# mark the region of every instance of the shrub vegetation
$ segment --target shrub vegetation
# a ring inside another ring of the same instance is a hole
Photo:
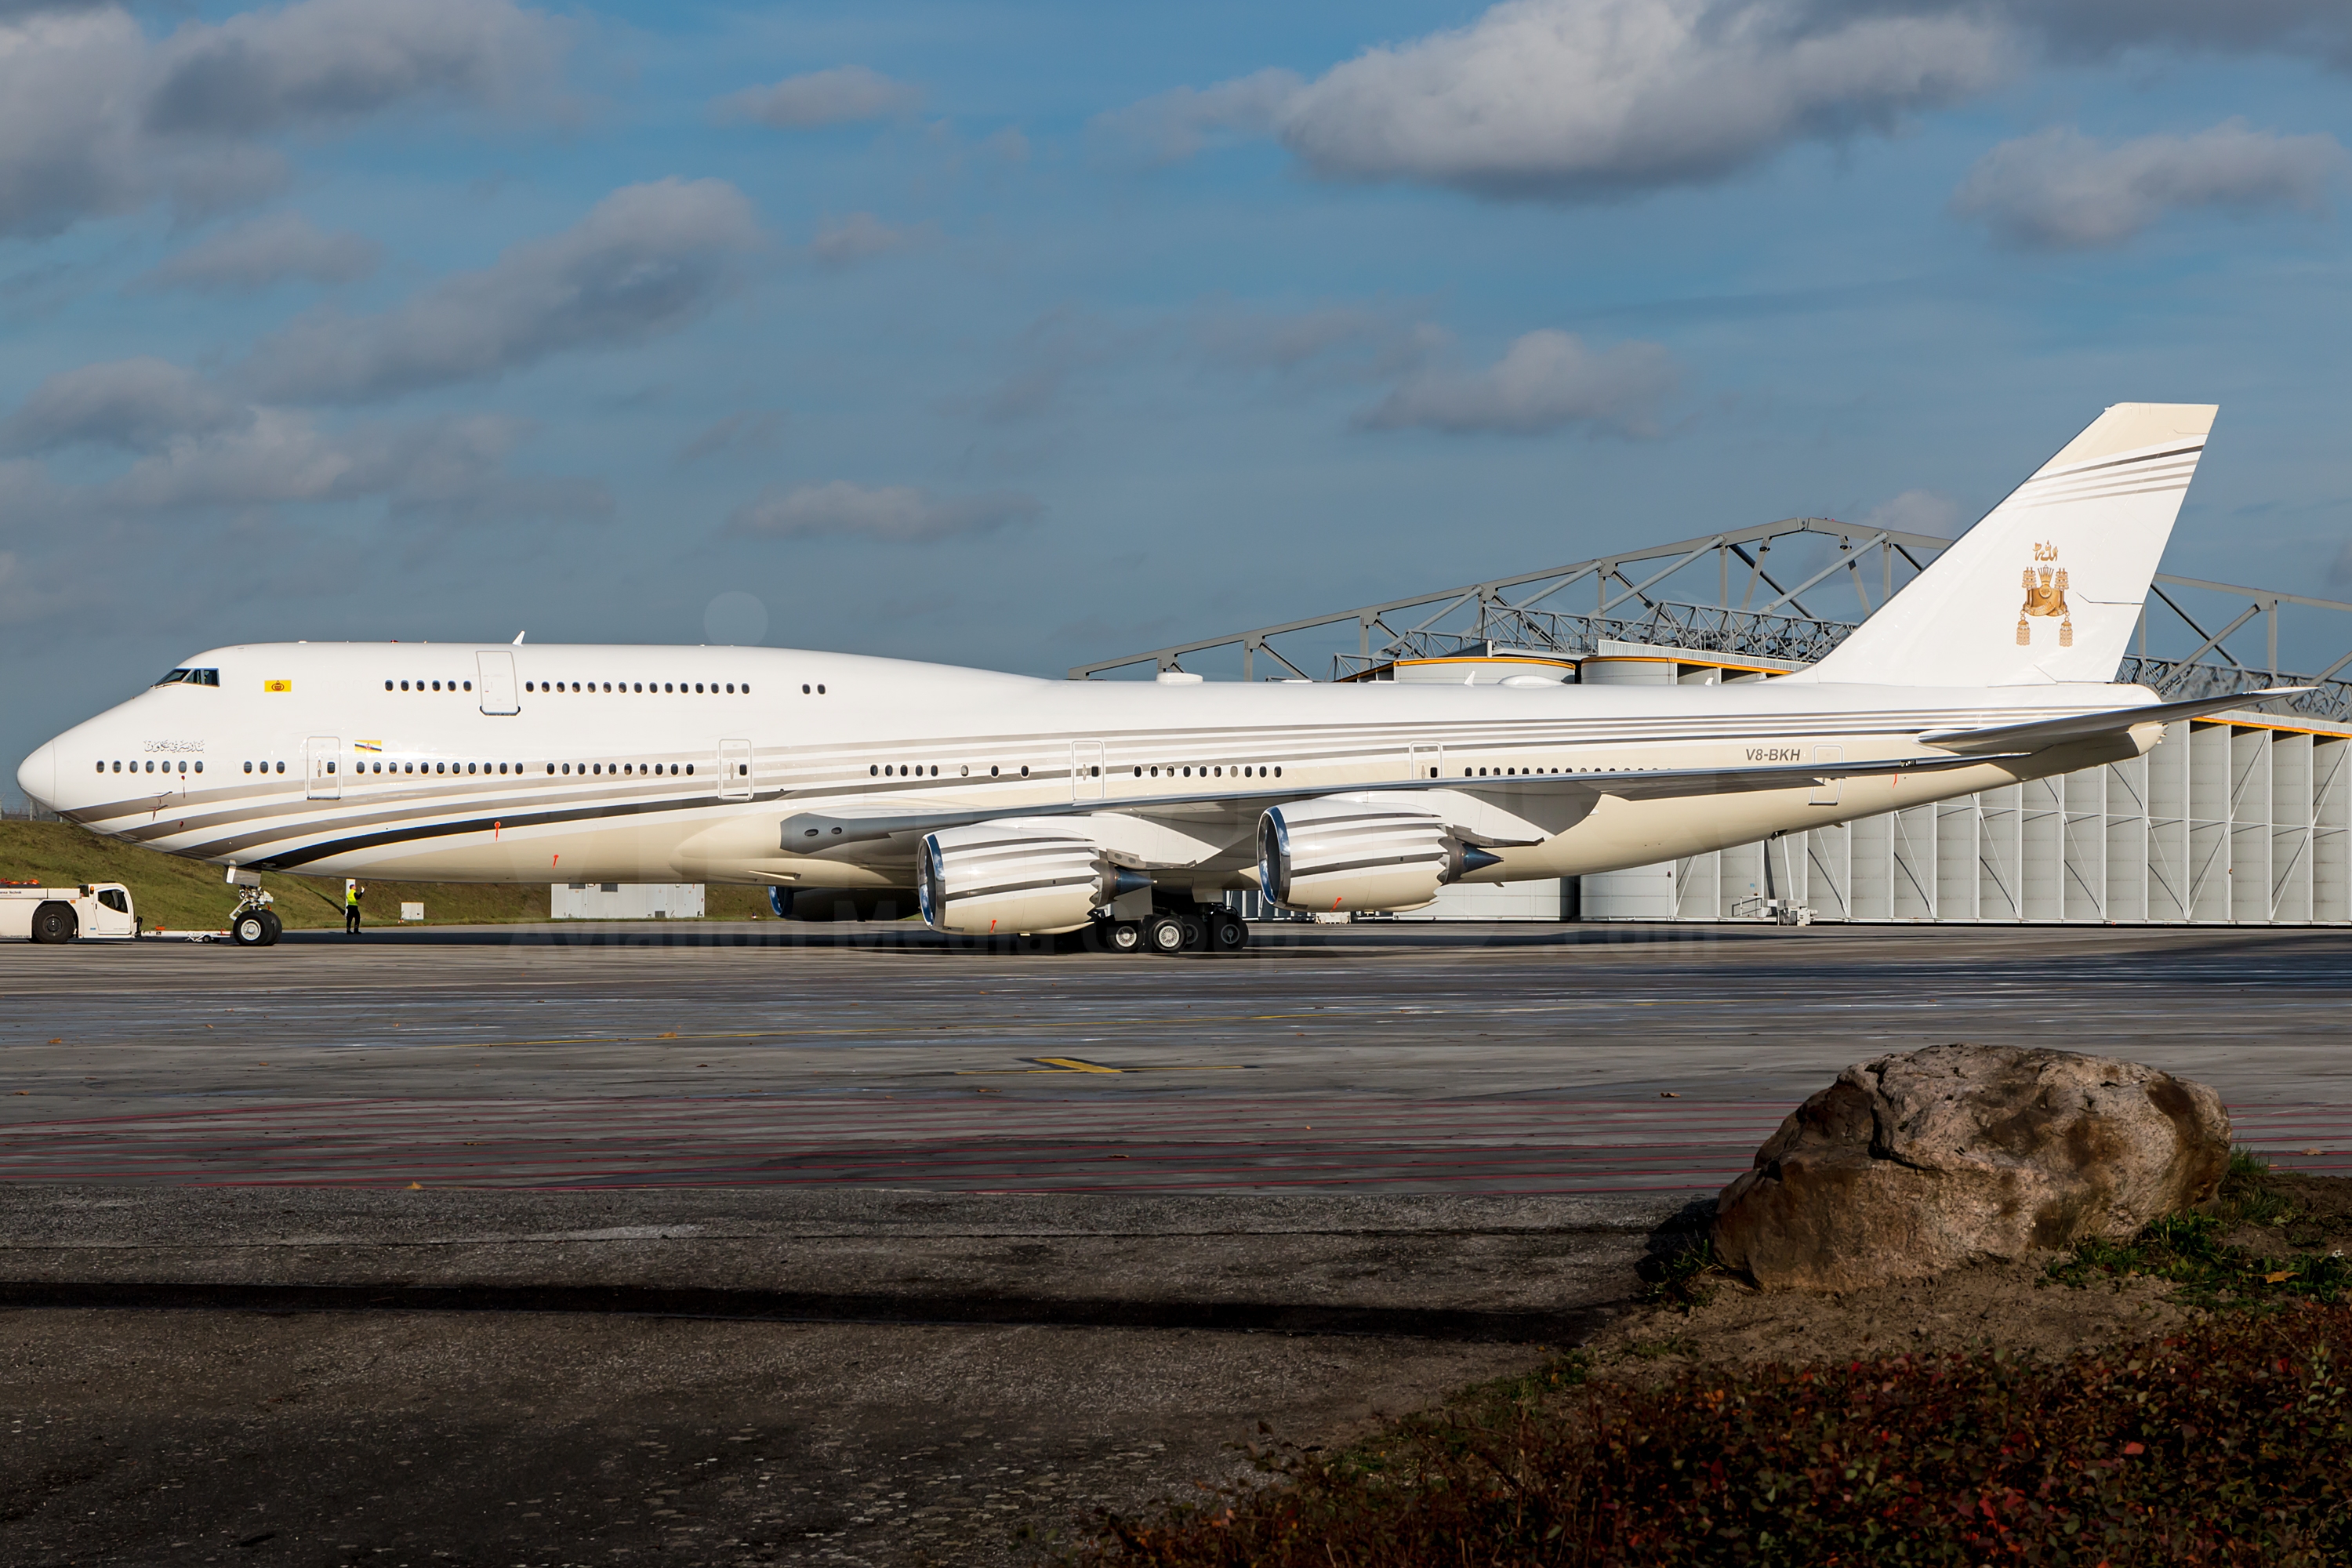
[[[2352,1306],[2297,1303],[2268,1315],[2232,1314],[2160,1341],[2049,1363],[1979,1352],[1837,1365],[1692,1370],[1655,1388],[1594,1384],[1572,1359],[1538,1379],[1396,1424],[1374,1442],[1333,1458],[1293,1451],[1261,1457],[1281,1483],[1151,1521],[1114,1520],[1087,1561],[1168,1568],[1415,1568],[1430,1564],[2340,1564],[2352,1560],[2352,1410],[2343,1370],[2352,1360]]]
[[[2341,1251],[2268,1258],[2221,1240],[2234,1226],[2257,1226],[2305,1247],[2342,1233],[2337,1218],[2297,1204],[2257,1161],[2240,1159],[2212,1215],[2167,1218],[2126,1244],[2088,1243],[2050,1267],[2042,1284],[2084,1288],[2144,1275],[2174,1282],[2179,1300],[2221,1310],[2174,1335],[2048,1362],[1979,1349],[1838,1364],[1692,1368],[1654,1386],[1596,1383],[1580,1356],[1391,1425],[1372,1440],[1336,1454],[1290,1448],[1253,1454],[1272,1482],[1147,1520],[1113,1518],[1084,1562],[1141,1568],[1411,1568],[1425,1565],[1979,1565],[2352,1564],[2352,1271]],[[1651,1268],[1647,1299],[1685,1309],[1703,1301],[1710,1259],[1694,1247]]]

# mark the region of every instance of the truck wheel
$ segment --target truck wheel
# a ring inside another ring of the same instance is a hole
[[[78,919],[69,906],[59,902],[49,902],[40,906],[34,914],[31,929],[32,941],[43,943],[62,943],[73,940],[78,933]]]
[[[246,911],[236,916],[231,926],[231,940],[236,945],[249,946],[266,945],[268,939],[268,927],[258,911]]]
[[[265,910],[260,912],[260,918],[265,922],[266,931],[261,945],[275,945],[282,933],[282,921],[272,910]]]

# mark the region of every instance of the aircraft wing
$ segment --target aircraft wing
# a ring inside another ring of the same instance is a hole
[[[832,847],[899,838],[1011,816],[1034,817],[1076,815],[1179,816],[1196,814],[1205,806],[1252,809],[1323,795],[1444,790],[1492,798],[1504,805],[1512,797],[1611,796],[1636,800],[1808,787],[1837,779],[1934,773],[2025,753],[2014,751],[1999,753],[1835,763],[1828,763],[1748,767],[1599,771],[1470,779],[1446,778],[1341,784],[1305,791],[1295,786],[1234,790],[1210,797],[1190,795],[909,812],[893,805],[866,808],[846,803],[790,815],[781,823],[781,847],[787,853],[813,855]]]
[[[2244,706],[2252,701],[2300,694],[2315,689],[2310,687],[2284,687],[2137,707],[2099,710],[2002,726],[1933,731],[1919,735],[1921,743],[1949,751],[1967,752],[2035,751],[2064,742],[2124,731],[2144,723],[2170,722]]]
[[[1777,790],[1807,786],[1840,779],[1939,773],[2024,753],[2012,751],[1997,754],[1835,763],[1822,763],[1750,767],[1634,770],[1427,782],[1425,787],[1444,786],[1474,794],[1538,794],[1585,793],[1634,800]],[[1414,787],[1409,784],[1374,788]]]

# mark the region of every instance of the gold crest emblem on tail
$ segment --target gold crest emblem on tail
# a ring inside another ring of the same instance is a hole
[[[2069,583],[2066,568],[2053,565],[2058,553],[2054,545],[2038,542],[2033,548],[2036,564],[2022,570],[2024,598],[2016,629],[2016,643],[2021,647],[2031,645],[2030,617],[2053,617],[2059,619],[2059,646],[2065,648],[2073,645],[2071,613],[2064,595]]]

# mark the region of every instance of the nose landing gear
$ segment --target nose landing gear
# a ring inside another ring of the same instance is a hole
[[[276,944],[282,931],[282,921],[269,907],[272,896],[257,888],[249,888],[232,914],[229,931],[232,943],[242,946],[264,946]]]

